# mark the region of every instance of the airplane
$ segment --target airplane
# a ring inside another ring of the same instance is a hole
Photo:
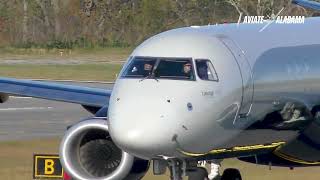
[[[260,32],[266,24],[228,24],[208,26],[194,26],[170,30],[151,37],[136,48],[126,62],[112,90],[58,84],[6,78],[0,78],[0,102],[4,103],[10,95],[25,96],[79,104],[93,114],[92,118],[85,119],[68,127],[60,146],[60,160],[65,171],[75,179],[86,180],[101,180],[142,179],[153,162],[153,175],[163,175],[169,168],[171,180],[180,180],[186,175],[192,180],[207,179],[208,173],[206,169],[198,166],[198,161],[221,161],[228,158],[237,158],[242,161],[262,165],[287,167],[292,168],[297,167],[320,166],[320,158],[320,73],[320,38],[319,33],[320,17],[306,18],[305,24],[272,24]],[[242,180],[241,173],[236,169],[226,169],[222,175],[221,180]],[[303,0],[294,0],[293,3],[320,11],[320,3]]]

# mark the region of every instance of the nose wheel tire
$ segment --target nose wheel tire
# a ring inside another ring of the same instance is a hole
[[[229,169],[224,170],[222,177],[221,175],[221,180],[242,180],[242,178],[239,170],[237,169],[231,168],[227,168]]]

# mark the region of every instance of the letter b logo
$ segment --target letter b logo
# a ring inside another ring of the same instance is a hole
[[[34,179],[41,179],[45,178],[46,179],[57,178],[62,179],[63,177],[63,170],[61,165],[60,160],[58,155],[53,155],[35,154],[34,157],[34,171],[33,175]]]
[[[54,161],[51,159],[45,159],[45,173],[46,175],[50,175],[54,174],[55,169],[54,168]]]

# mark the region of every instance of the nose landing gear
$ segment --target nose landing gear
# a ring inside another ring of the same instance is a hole
[[[189,180],[209,180],[208,175],[208,173],[206,169],[202,167],[197,167],[191,170],[189,170],[188,174]]]
[[[197,162],[188,162],[180,160],[174,160],[169,160],[168,162],[168,166],[170,170],[170,179],[173,180],[182,180],[184,176],[188,176],[188,180],[242,180],[242,178],[239,170],[237,169],[231,168],[225,169],[222,175],[223,176],[219,176],[219,169],[220,165],[211,162],[211,171],[209,175],[208,172],[204,165],[199,167]]]
[[[197,163],[195,162],[188,162],[180,160],[175,160],[170,160],[168,161],[168,165],[170,172],[170,179],[173,180],[182,180],[184,176],[188,176],[189,178],[187,179],[192,180],[209,180],[208,175],[208,173],[206,169],[202,167],[197,167]]]
[[[184,167],[185,163],[183,161],[177,160],[170,160],[168,161],[168,165],[170,172],[170,179],[173,180],[182,180],[185,172],[185,168]]]

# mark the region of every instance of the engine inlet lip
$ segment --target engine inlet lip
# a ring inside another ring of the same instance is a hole
[[[61,143],[60,148],[60,160],[62,165],[67,172],[75,178],[81,180],[93,179],[102,180],[123,179],[130,171],[134,161],[134,157],[126,152],[122,151],[122,156],[121,161],[119,165],[115,171],[108,176],[99,178],[91,176],[85,172],[80,170],[71,163],[74,162],[72,158],[70,158],[70,152],[69,150],[74,147],[69,147],[74,141],[79,140],[78,138],[85,132],[89,130],[102,130],[108,132],[108,126],[105,120],[90,119],[90,120],[83,121],[71,127],[66,133]]]

